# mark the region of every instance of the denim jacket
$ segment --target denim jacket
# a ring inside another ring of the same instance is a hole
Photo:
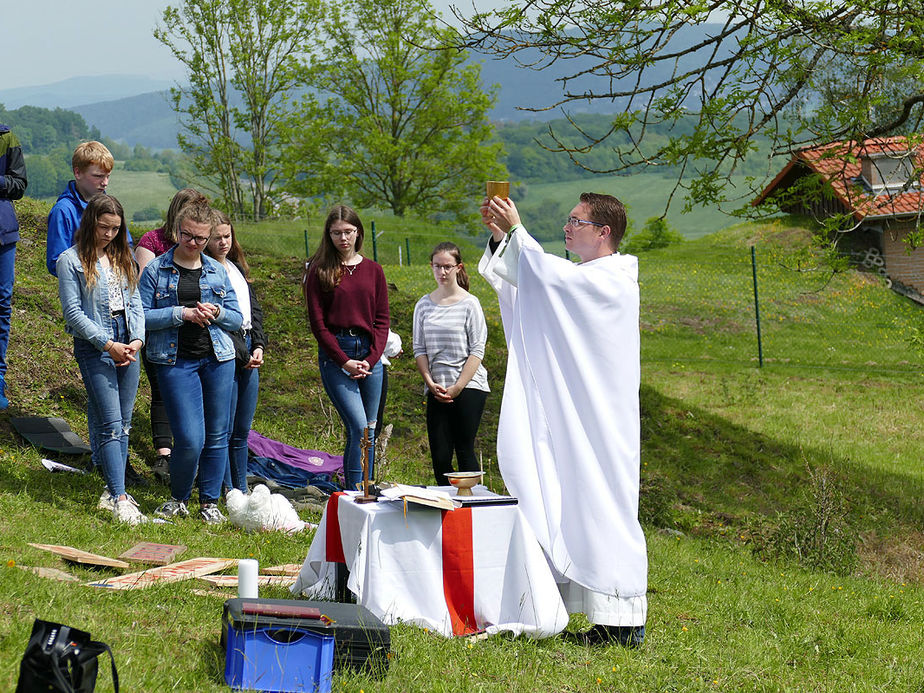
[[[147,357],[153,364],[172,365],[176,363],[179,327],[183,324],[183,307],[178,304],[177,291],[179,272],[174,263],[174,247],[146,265],[142,274],[139,286],[148,338],[146,350]],[[225,270],[218,262],[202,253],[202,272],[200,280],[200,302],[218,305],[221,309],[217,319],[208,326],[216,360],[220,362],[235,359],[235,348],[228,332],[240,329],[243,320],[236,297]]]
[[[76,246],[72,246],[61,254],[57,261],[58,291],[68,333],[90,342],[101,352],[109,340],[113,338],[107,274],[97,260],[97,280],[92,288],[88,290],[83,267],[78,256]],[[126,279],[122,279],[121,291],[130,341],[145,340],[145,318],[138,289],[131,290]]]

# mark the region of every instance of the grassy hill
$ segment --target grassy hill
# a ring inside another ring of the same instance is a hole
[[[663,691],[917,691],[924,684],[919,663],[924,644],[924,464],[920,403],[924,397],[921,308],[900,299],[869,275],[849,272],[830,278],[791,269],[804,254],[804,234],[797,225],[741,226],[641,257],[643,470],[642,518],[649,544],[649,614],[647,643],[639,652],[579,647],[556,638],[540,641],[495,637],[482,641],[446,640],[409,625],[392,628],[394,653],[388,678],[378,682],[358,675],[336,676],[334,690],[429,691]],[[195,521],[123,529],[94,509],[103,484],[98,477],[48,474],[40,465],[41,454],[18,439],[0,414],[0,613],[0,688],[12,691],[33,617],[58,620],[87,630],[113,647],[125,690],[220,691],[224,654],[217,648],[222,600],[193,594],[191,582],[114,595],[41,578],[15,566],[61,566],[27,542],[66,544],[114,556],[141,540],[185,544],[191,556],[256,557],[265,565],[303,560],[311,535],[288,537],[204,526]],[[254,429],[297,446],[339,450],[339,422],[323,391],[299,293],[305,225],[315,246],[318,223],[241,228],[265,311],[270,341]],[[54,283],[44,270],[44,219],[48,207],[24,200],[10,355],[11,414],[62,415],[84,436],[84,390],[62,324]],[[395,425],[383,477],[412,483],[431,481],[419,377],[407,353],[393,363],[387,420]],[[382,218],[383,239],[413,237],[412,264],[399,267],[384,255],[395,327],[410,348],[412,306],[433,284],[423,257],[441,232]],[[473,288],[486,310],[490,332],[486,363],[493,389],[478,438],[492,488],[503,487],[493,454],[504,367],[503,337],[496,304],[483,280],[475,278]],[[765,368],[757,368],[749,245],[756,242],[764,324]],[[151,457],[144,378],[131,439],[136,467]],[[135,494],[147,513],[164,497],[166,490],[157,487]],[[95,573],[87,569],[67,568],[89,581]],[[473,246],[464,257],[471,268],[478,258]],[[98,690],[111,691],[106,673]]]

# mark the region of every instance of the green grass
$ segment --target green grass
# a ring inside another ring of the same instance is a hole
[[[613,194],[627,205],[628,217],[636,231],[640,231],[648,218],[662,215],[675,181],[672,177],[659,174],[647,173],[627,176],[602,176],[592,179],[549,183],[529,184],[525,199],[517,203],[527,227],[534,218],[533,214],[536,207],[545,200],[557,201],[564,212],[562,216],[562,222],[582,191]],[[698,238],[732,224],[735,220],[717,209],[698,207],[685,214],[681,212],[680,190],[676,195],[667,216],[667,221],[684,236],[691,239]],[[739,177],[736,181],[744,181]]]
[[[921,691],[924,608],[924,439],[921,432],[922,359],[910,337],[921,325],[921,309],[896,297],[879,283],[849,271],[824,287],[815,274],[786,271],[802,235],[784,227],[744,226],[641,257],[643,378],[643,489],[641,510],[649,546],[649,616],[647,644],[639,651],[582,648],[558,638],[536,641],[499,636],[482,641],[448,640],[408,625],[392,628],[393,655],[388,676],[379,682],[357,674],[335,676],[335,691]],[[176,583],[138,592],[111,593],[45,580],[8,564],[66,567],[27,542],[67,544],[114,556],[141,540],[185,544],[191,556],[257,557],[263,565],[302,561],[311,538],[203,527],[198,521],[125,529],[93,509],[103,485],[98,477],[47,474],[40,466],[41,453],[21,443],[0,414],[0,641],[0,689],[12,691],[32,621],[37,616],[84,628],[113,646],[124,690],[222,691],[223,654],[217,646],[222,600],[192,595],[193,583]],[[255,429],[304,448],[340,449],[340,425],[321,387],[298,286],[304,253],[301,223],[288,226],[264,225],[240,230],[266,312],[270,341]],[[18,205],[25,233],[19,251],[8,381],[14,412],[63,416],[85,436],[84,393],[44,263],[43,224],[47,208],[27,201]],[[434,283],[412,246],[412,266],[386,265],[394,326],[405,340],[405,353],[392,366],[387,420],[395,425],[384,476],[411,483],[431,481],[422,407],[422,386],[409,354],[413,305]],[[482,301],[490,329],[486,362],[492,389],[479,437],[491,487],[502,488],[493,453],[504,371],[503,335],[495,300],[481,278],[473,278],[473,291]],[[791,557],[782,527],[816,528],[824,519],[856,544],[855,560],[847,575],[824,571]],[[757,239],[767,365],[757,369],[747,240]],[[131,438],[135,464],[152,457],[144,378]],[[382,218],[386,236],[413,237],[428,249],[448,231]],[[165,492],[157,487],[135,495],[149,513]],[[472,246],[463,256],[474,274],[478,253]],[[102,573],[67,567],[88,580]],[[104,665],[99,691],[111,691]],[[265,590],[265,596],[286,597],[283,590]],[[316,237],[320,221],[306,224]]]

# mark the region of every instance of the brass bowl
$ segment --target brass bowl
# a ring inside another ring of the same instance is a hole
[[[481,471],[475,471],[473,472],[455,472],[445,473],[449,483],[457,489],[457,496],[473,496],[471,488],[481,482],[483,474]]]

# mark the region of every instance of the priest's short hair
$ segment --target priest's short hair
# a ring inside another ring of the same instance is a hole
[[[627,223],[626,211],[623,203],[613,196],[599,193],[583,192],[580,196],[580,202],[587,204],[590,208],[590,220],[610,226],[610,241],[612,249],[616,250],[625,234]]]

